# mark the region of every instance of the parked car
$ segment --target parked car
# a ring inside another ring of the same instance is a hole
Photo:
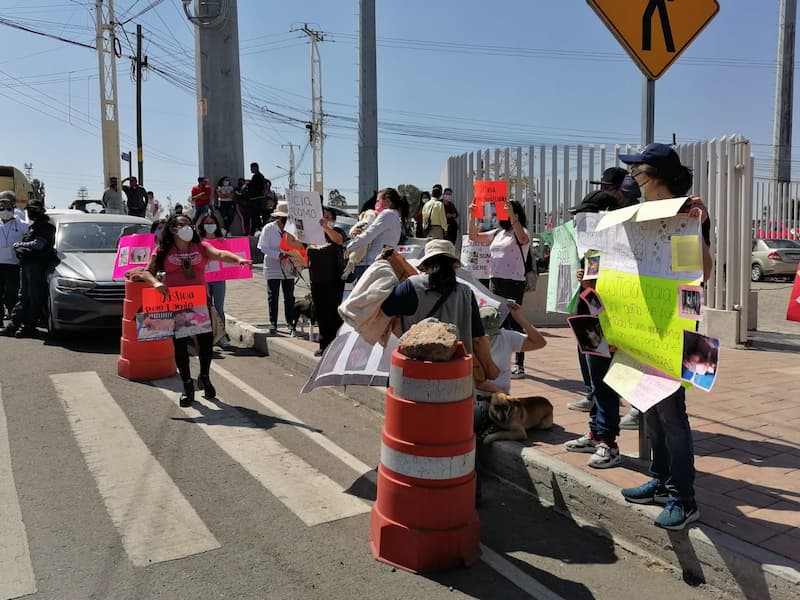
[[[800,262],[800,243],[786,239],[757,239],[752,242],[751,281],[761,281],[764,277],[775,276],[794,276]]]
[[[60,262],[48,279],[49,296],[47,310],[49,331],[53,333],[63,330],[98,329],[116,328],[120,326],[125,289],[124,282],[111,280],[119,237],[136,233],[149,233],[151,224],[147,219],[124,215],[89,214],[76,211],[52,211],[49,215],[56,228],[56,249]]]

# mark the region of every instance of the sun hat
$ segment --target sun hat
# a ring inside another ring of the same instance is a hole
[[[288,204],[285,202],[279,202],[276,207],[271,213],[273,218],[280,218],[278,217],[288,218],[289,214],[288,213]]]
[[[428,260],[436,256],[443,255],[453,259],[457,264],[457,266],[461,266],[460,260],[455,253],[455,247],[450,241],[441,239],[435,239],[427,242],[424,250],[424,254],[419,260],[419,265],[423,264]]]
[[[501,319],[500,315],[496,308],[489,306],[485,306],[479,309],[480,316],[484,329],[486,335],[489,336],[494,335],[500,332],[503,319]]]

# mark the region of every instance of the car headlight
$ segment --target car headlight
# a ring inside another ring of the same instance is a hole
[[[61,277],[57,277],[55,286],[58,291],[65,292],[72,292],[83,293],[91,290],[95,287],[95,283],[90,281],[75,279]]]

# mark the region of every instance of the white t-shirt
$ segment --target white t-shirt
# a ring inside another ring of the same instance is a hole
[[[530,246],[529,242],[520,247],[513,229],[508,231],[501,229],[496,229],[490,246],[491,256],[490,272],[492,277],[508,279],[518,281],[525,281],[525,260]]]
[[[513,330],[501,329],[499,333],[495,335],[489,336],[490,346],[490,352],[492,359],[501,372],[495,380],[486,380],[486,382],[494,385],[501,389],[506,394],[510,393],[511,377],[511,357],[513,353],[521,351],[524,343],[527,338],[525,334]]]

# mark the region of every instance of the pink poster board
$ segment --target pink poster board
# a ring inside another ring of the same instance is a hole
[[[207,264],[205,276],[207,282],[212,282],[236,279],[243,279],[252,278],[252,268],[248,265],[242,266],[235,264],[210,260]],[[243,237],[238,238],[222,238],[211,240],[204,240],[204,242],[221,250],[225,250],[233,253],[243,258],[250,260],[251,258],[249,238]]]
[[[135,234],[124,236],[120,238],[114,264],[113,279],[124,279],[127,271],[136,268],[144,268],[148,266],[155,244],[155,234]]]

